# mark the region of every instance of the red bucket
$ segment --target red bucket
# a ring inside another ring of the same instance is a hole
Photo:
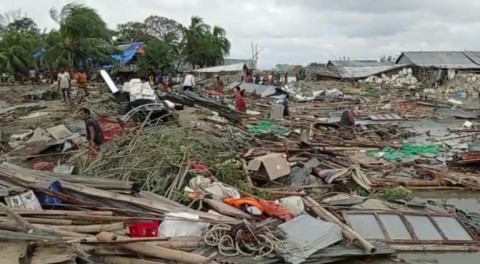
[[[130,236],[131,237],[156,237],[158,236],[158,232],[159,222],[157,221],[137,221],[133,222],[130,222],[128,225]]]

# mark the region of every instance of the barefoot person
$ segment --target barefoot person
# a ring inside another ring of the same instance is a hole
[[[75,78],[77,83],[77,87],[83,91],[86,97],[90,96],[87,88],[87,76],[84,70],[82,69],[81,69],[76,73]]]
[[[70,95],[71,82],[70,75],[64,68],[61,68],[58,74],[58,88],[60,89],[62,96],[63,101],[68,104],[69,104],[71,100]]]

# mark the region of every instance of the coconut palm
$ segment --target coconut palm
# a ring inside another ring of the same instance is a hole
[[[21,80],[23,75],[27,73],[29,68],[33,66],[33,60],[31,55],[34,48],[36,44],[36,40],[31,33],[19,32],[9,31],[4,34],[0,43],[0,64],[12,74],[17,80]]]
[[[165,42],[164,41],[155,39],[156,40],[151,40],[146,43],[145,53],[139,58],[138,64],[139,68],[145,72],[149,70],[149,69],[154,70],[160,69],[163,72],[167,72],[172,70],[174,65],[174,53],[172,49],[172,46]]]
[[[204,23],[202,18],[195,16],[191,18],[191,24],[184,29],[185,54],[186,60],[194,66],[198,66],[202,67],[207,66],[214,66],[222,63],[224,55],[229,53],[231,44],[226,37],[226,32],[222,27],[214,26],[212,31],[210,26]]]
[[[58,33],[59,37],[55,35],[60,41],[49,47],[44,54],[46,61],[56,62],[56,67],[61,66],[66,66],[70,68],[83,65],[84,67],[95,62],[102,61],[109,61],[110,57],[108,54],[112,46],[111,44],[110,33],[104,21],[94,9],[75,3],[71,3],[64,6],[59,13],[55,8],[50,9],[50,14],[53,20],[57,22],[60,26]],[[60,65],[58,64],[66,62],[66,65]]]

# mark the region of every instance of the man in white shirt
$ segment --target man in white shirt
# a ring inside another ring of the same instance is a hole
[[[58,77],[58,86],[61,91],[62,97],[62,99],[65,101],[63,102],[69,103],[71,98],[70,97],[70,89],[71,81],[69,73],[64,69],[63,68],[59,70]]]
[[[33,87],[36,77],[36,71],[32,68],[31,68],[28,73],[29,79],[31,82],[31,83]]]
[[[190,90],[188,91],[193,91],[193,89],[195,86],[195,79],[191,72],[188,72],[184,79],[183,86],[183,90],[185,91]]]

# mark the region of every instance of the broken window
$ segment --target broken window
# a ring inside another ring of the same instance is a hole
[[[434,243],[441,242],[447,243],[470,242],[474,242],[477,238],[470,234],[469,232],[455,216],[423,213],[414,213],[362,211],[344,211],[345,219],[350,226],[363,237],[370,240],[383,240],[391,242],[422,242],[426,243],[430,242]]]

